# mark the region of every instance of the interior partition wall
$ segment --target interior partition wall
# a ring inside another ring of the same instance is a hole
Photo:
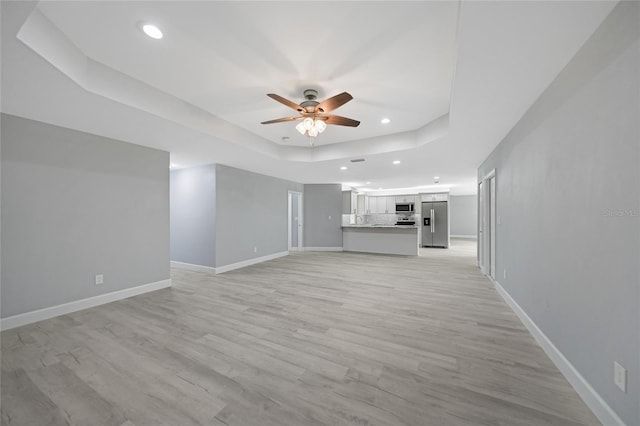
[[[620,1],[601,25],[478,169],[478,178],[483,179],[492,169],[496,170],[496,209],[501,219],[497,226],[495,268],[498,288],[570,382],[605,425],[640,425],[640,261],[640,119],[640,3]],[[625,368],[626,387],[615,385],[614,362]]]

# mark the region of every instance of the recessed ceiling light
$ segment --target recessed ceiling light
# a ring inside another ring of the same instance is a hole
[[[345,166],[343,166],[339,168],[341,169],[339,170],[345,170],[349,169]]]
[[[401,162],[400,160],[396,160],[392,162],[394,163],[392,164],[396,165],[401,163]]]
[[[366,182],[367,186],[368,185],[372,183],[369,181]]]
[[[438,176],[434,176],[434,180],[435,178],[436,180],[441,178]]]
[[[144,24],[142,27],[143,32],[150,37],[154,39],[159,39],[163,38],[163,34],[160,30],[159,28],[154,25],[150,24]]]
[[[381,121],[382,124],[386,124],[390,123],[391,120],[388,118],[382,118]]]

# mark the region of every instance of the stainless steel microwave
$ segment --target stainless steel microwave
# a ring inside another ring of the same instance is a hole
[[[410,202],[406,203],[396,203],[396,213],[414,213],[415,211],[415,207],[414,203]]]

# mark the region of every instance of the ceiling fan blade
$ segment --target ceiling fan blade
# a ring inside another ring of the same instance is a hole
[[[267,94],[269,97],[285,105],[286,106],[299,112],[301,112],[306,111],[301,106],[276,94]]]
[[[315,112],[329,112],[343,105],[353,99],[353,98],[348,92],[344,92],[337,95],[327,99],[319,103],[316,107]]]
[[[324,121],[328,124],[346,126],[353,127],[357,127],[360,123],[359,121],[344,117],[335,115],[328,115],[326,120]]]
[[[299,120],[305,118],[302,116],[297,116],[293,117],[288,117],[271,120],[263,122],[260,123],[262,124],[269,124],[283,122],[294,121]]]

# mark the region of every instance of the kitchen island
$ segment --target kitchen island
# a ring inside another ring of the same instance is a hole
[[[343,251],[350,251],[372,253],[418,256],[418,226],[412,225],[346,225],[342,226],[343,236]]]

